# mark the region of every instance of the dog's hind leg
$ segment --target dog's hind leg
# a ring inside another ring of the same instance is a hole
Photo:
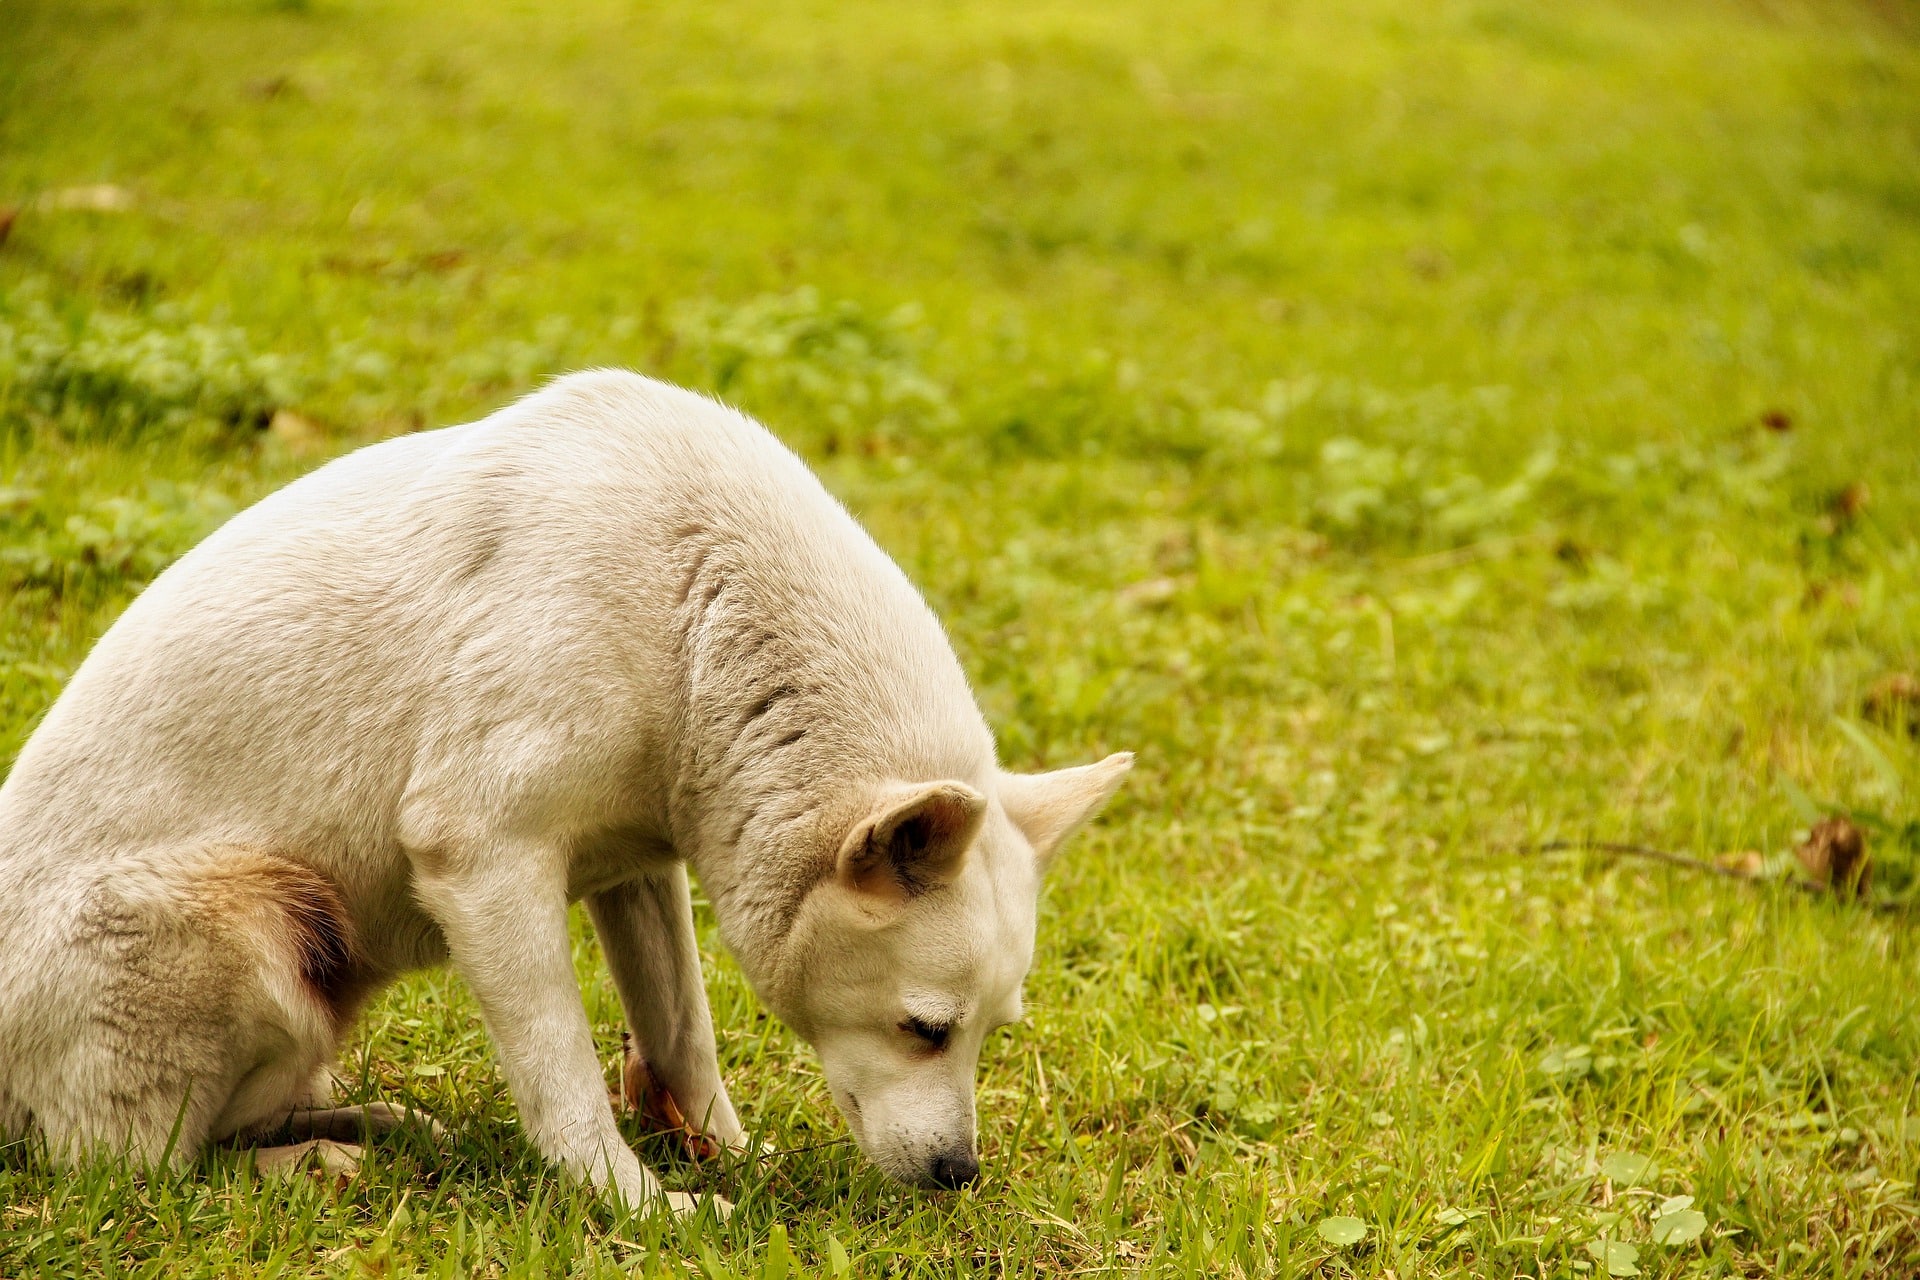
[[[291,1144],[320,1139],[341,1143],[360,1143],[387,1135],[404,1126],[414,1126],[435,1137],[446,1137],[445,1127],[423,1112],[382,1102],[354,1106],[296,1109],[289,1113],[284,1123],[267,1132],[274,1137],[285,1136]]]
[[[412,1125],[435,1137],[446,1137],[446,1130],[427,1113],[379,1101],[358,1105],[333,1105],[337,1079],[330,1066],[315,1070],[307,1088],[292,1096],[288,1111],[263,1124],[248,1135],[256,1146],[264,1146],[267,1140],[297,1144],[319,1139],[340,1143],[358,1143],[382,1137],[404,1126]]]
[[[681,1128],[735,1150],[744,1148],[747,1140],[720,1075],[713,1026],[701,968],[685,866],[675,865],[587,897],[587,907],[602,945],[632,1036],[624,1074],[626,1102],[658,1129]],[[703,1144],[691,1142],[696,1155]]]
[[[207,1140],[254,1127],[271,1115],[284,1114],[333,1047],[333,1014],[316,983],[346,954],[344,915],[324,881],[291,863],[242,850],[216,846],[125,860],[80,893],[57,981],[43,985],[38,1004],[48,1014],[30,1072],[15,1074],[12,1086],[57,1158],[121,1153],[140,1166],[180,1165],[194,1157]]]

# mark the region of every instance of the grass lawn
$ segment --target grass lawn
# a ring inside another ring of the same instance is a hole
[[[243,1156],[215,1151],[176,1181],[54,1168],[23,1146],[0,1151],[0,1275],[838,1275],[1910,1276],[1920,1272],[1920,952],[1905,903],[1920,883],[1920,707],[1861,710],[1885,676],[1920,669],[1920,16],[1905,2],[1330,0],[509,3],[10,0],[0,11],[0,207],[17,210],[0,251],[0,761],[8,761],[94,640],[145,581],[228,514],[331,455],[387,434],[475,417],[558,371],[614,362],[723,394],[794,443],[909,571],[945,618],[1013,767],[1140,753],[1129,787],[1053,877],[1024,1022],[990,1043],[979,1080],[984,1180],[950,1197],[898,1191],[861,1163],[803,1046],[761,1012],[708,928],[710,984],[734,1101],[778,1153],[730,1167],[694,1166],[635,1136],[671,1186],[724,1193],[740,1206],[728,1224],[616,1220],[525,1149],[471,998],[445,973],[412,977],[370,1009],[342,1063],[351,1095],[423,1105],[456,1136],[384,1140],[345,1185],[256,1183]],[[1836,809],[1866,828],[1877,865],[1867,907],[1792,886],[1798,833]],[[1759,867],[1759,884],[1590,852],[1528,852],[1542,841],[1621,840]],[[584,926],[577,965],[610,1062],[619,1011]]]

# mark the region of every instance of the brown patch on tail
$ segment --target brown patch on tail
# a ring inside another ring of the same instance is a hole
[[[340,1024],[349,1012],[354,991],[352,931],[349,917],[333,885],[319,873],[287,859],[250,850],[235,849],[218,856],[214,866],[200,878],[196,886],[202,906],[221,921],[249,919],[256,925],[278,923],[279,941],[291,952],[301,981]],[[258,919],[259,908],[268,907],[278,919],[271,923]]]
[[[345,909],[331,885],[316,874],[301,867],[303,874],[288,876],[283,880],[280,904],[293,929],[301,977],[316,994],[331,1005],[344,995],[351,966],[351,936]]]

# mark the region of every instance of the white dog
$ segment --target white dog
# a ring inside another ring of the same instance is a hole
[[[162,575],[98,643],[0,786],[0,1133],[42,1135],[59,1158],[109,1153],[182,1162],[210,1140],[275,1130],[337,1134],[382,1116],[322,1110],[337,1038],[355,1011],[399,973],[449,958],[477,996],[530,1140],[547,1158],[630,1206],[667,1194],[619,1136],[569,957],[567,903],[584,897],[650,1080],[707,1139],[738,1148],[745,1134],[720,1081],[684,866],[697,869],[726,939],[759,995],[820,1053],[833,1094],[863,1150],[897,1180],[952,1187],[976,1176],[973,1074],[988,1030],[1019,1016],[1041,872],[1067,836],[1117,789],[1130,757],[1029,777],[998,770],[991,737],[941,627],[903,575],[791,453],[747,418],[703,398],[628,373],[596,372],[567,378],[479,423],[389,440],[323,467],[238,516]]]

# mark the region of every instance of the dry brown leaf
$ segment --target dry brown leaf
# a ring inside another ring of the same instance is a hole
[[[1871,490],[1865,481],[1854,481],[1835,492],[1830,500],[1829,507],[1836,522],[1843,526],[1852,523],[1867,509],[1871,502]]]
[[[720,1144],[688,1120],[682,1108],[672,1094],[653,1074],[649,1065],[633,1044],[630,1035],[623,1034],[624,1055],[621,1098],[626,1110],[637,1113],[649,1131],[681,1136],[689,1157],[697,1161],[717,1158],[721,1153]]]
[[[1452,265],[1451,259],[1444,251],[1432,246],[1416,246],[1407,252],[1406,259],[1409,269],[1424,279],[1438,279],[1447,274]]]
[[[1849,896],[1862,896],[1870,884],[1871,866],[1867,851],[1865,832],[1848,818],[1835,814],[1823,819],[1810,830],[1806,840],[1795,848],[1796,856],[1814,881]]]
[[[1869,720],[1891,730],[1920,737],[1920,679],[1909,673],[1895,673],[1884,677],[1874,685],[1863,700],[1862,713]]]

